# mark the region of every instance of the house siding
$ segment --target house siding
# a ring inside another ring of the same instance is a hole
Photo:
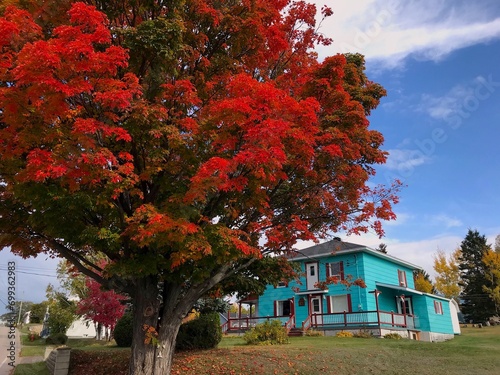
[[[406,272],[407,287],[412,288],[414,287],[413,275],[413,270],[410,268],[402,265],[391,263],[384,259],[375,256],[371,254],[363,253],[361,255],[363,267],[361,276],[364,280],[366,285],[365,293],[373,290],[377,288],[376,283],[381,283],[393,285],[399,285],[398,270]],[[386,292],[385,290],[379,297],[379,308],[380,310],[397,312],[397,308],[395,298],[397,291]],[[366,310],[376,310],[376,303],[373,294],[371,293],[367,299]]]
[[[275,316],[275,301],[292,300],[296,326],[300,328],[310,313],[310,303],[311,297],[320,297],[323,313],[329,313],[329,296],[349,295],[348,300],[350,304],[351,312],[370,311],[376,311],[375,293],[370,293],[376,289],[381,292],[378,298],[379,310],[389,312],[398,313],[398,305],[402,308],[402,302],[407,301],[411,306],[413,315],[418,316],[419,325],[416,329],[422,331],[421,339],[429,341],[438,341],[449,337],[454,332],[448,300],[427,294],[423,294],[414,290],[413,267],[406,262],[359,247],[354,251],[329,255],[325,254],[310,256],[295,261],[300,262],[302,271],[298,281],[292,280],[287,287],[280,287],[268,286],[263,295],[259,298],[258,313],[260,317]],[[348,288],[341,283],[328,285],[327,290],[307,289],[306,264],[318,263],[317,272],[319,282],[327,279],[327,264],[337,262],[343,262],[344,277],[351,276],[353,280],[360,278],[364,280],[366,288],[355,286]],[[436,314],[433,301],[439,301],[442,305],[443,314]],[[405,274],[406,286],[400,286],[400,272]]]

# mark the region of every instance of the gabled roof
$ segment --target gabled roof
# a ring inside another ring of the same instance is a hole
[[[421,267],[406,261],[381,252],[364,245],[341,241],[341,240],[337,238],[321,244],[315,245],[311,247],[299,250],[297,250],[295,255],[288,256],[291,261],[308,260],[314,261],[315,259],[338,255],[364,252],[386,260],[390,262],[402,265],[414,269],[421,269]]]

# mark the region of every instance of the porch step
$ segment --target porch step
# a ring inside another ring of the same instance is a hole
[[[288,336],[291,337],[295,337],[304,336],[304,333],[301,329],[297,328],[293,328],[288,332]]]

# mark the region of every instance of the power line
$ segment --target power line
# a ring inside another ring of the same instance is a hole
[[[29,274],[32,275],[48,277],[52,277],[57,278],[57,275],[53,275],[37,273],[33,272],[24,271],[17,269],[14,271],[17,273]],[[0,266],[0,271],[7,271],[7,269]]]

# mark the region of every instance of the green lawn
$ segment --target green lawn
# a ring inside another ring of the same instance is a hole
[[[37,362],[39,363],[30,364],[18,365],[15,370],[14,375],[50,375],[50,374],[44,362]]]
[[[422,375],[446,374],[461,375],[498,375],[500,371],[500,326],[492,327],[463,329],[463,334],[450,341],[441,343],[432,343],[404,340],[322,337],[305,337],[291,338],[289,345],[275,346],[246,346],[241,338],[237,337],[224,338],[216,350],[178,353],[175,358],[172,374],[195,375],[263,374],[288,375],[292,374],[307,375],[325,374],[348,375],[368,374],[393,375],[415,374]],[[86,340],[73,343],[83,349],[74,352],[70,375],[125,375],[130,351],[109,346],[104,347]],[[16,371],[15,375],[29,374]]]
[[[175,373],[184,374],[263,374],[335,374],[339,375],[372,374],[396,375],[407,374],[432,375],[440,373],[458,375],[500,375],[500,327],[479,329],[464,329],[464,334],[450,341],[441,343],[431,343],[402,340],[320,337],[310,337],[292,338],[290,344],[283,346],[253,347],[241,346],[241,341],[233,338],[224,340],[218,349],[209,353],[205,352],[192,353],[188,355],[189,361],[181,357],[176,366]]]

